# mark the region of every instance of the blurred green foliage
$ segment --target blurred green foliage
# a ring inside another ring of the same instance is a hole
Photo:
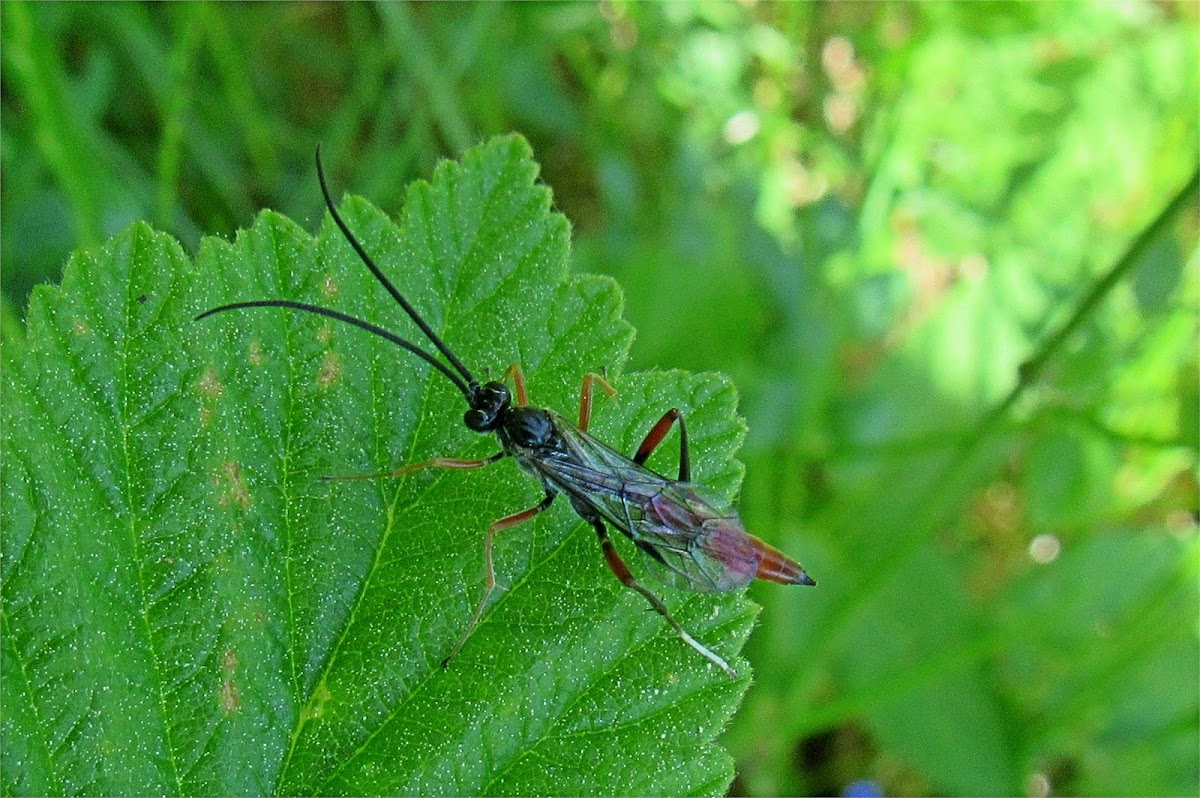
[[[558,206],[574,224],[574,268],[614,275],[626,289],[626,315],[638,332],[630,367],[727,371],[738,384],[749,425],[742,513],[753,532],[797,556],[821,584],[814,592],[757,585],[751,594],[766,607],[747,650],[758,680],[724,739],[739,763],[735,793],[836,793],[861,779],[892,793],[1196,794],[1198,765],[1197,546],[1197,210],[1193,200],[1163,211],[1197,170],[1197,6],[1193,3],[814,3],[242,5],[8,4],[2,5],[2,333],[16,337],[30,285],[55,278],[70,249],[94,245],[136,219],[149,219],[194,249],[202,233],[230,234],[266,206],[316,226],[321,208],[310,165],[314,144],[322,142],[336,182],[396,213],[406,183],[488,135],[516,129],[530,140]],[[1125,261],[1127,247],[1156,221],[1152,237]]]

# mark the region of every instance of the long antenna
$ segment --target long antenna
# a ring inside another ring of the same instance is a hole
[[[401,306],[427,337],[465,379],[468,386],[473,389],[477,387],[478,383],[469,371],[376,265],[339,214],[332,200],[327,184],[320,156],[320,145],[316,150],[316,165],[321,189],[327,206],[333,218],[345,237],[378,281]]]
[[[469,401],[472,395],[471,389],[462,379],[434,356],[412,343],[378,326],[340,312],[305,303],[286,300],[260,300],[227,304],[213,308],[198,315],[195,320],[198,321],[217,313],[238,309],[262,307],[280,307],[303,311],[338,320],[367,331],[398,345],[428,362],[448,378],[464,395]]]

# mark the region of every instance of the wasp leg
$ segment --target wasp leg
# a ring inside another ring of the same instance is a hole
[[[442,661],[442,667],[446,667],[450,660],[457,655],[479,622],[490,597],[496,586],[496,581],[493,560],[493,536],[498,532],[528,521],[548,508],[557,494],[547,491],[545,497],[539,504],[520,512],[494,521],[487,529],[484,540],[486,583],[485,590],[475,609],[466,629],[454,645],[449,653]]]
[[[684,482],[690,481],[690,457],[687,430],[682,412],[676,408],[672,408],[663,415],[650,430],[632,458],[636,464],[643,465],[651,454],[663,440],[674,422],[678,422],[680,429],[680,449],[679,472],[678,480]]]
[[[518,363],[514,362],[507,367],[500,380],[502,382],[511,376],[513,380],[517,405],[522,407],[527,406],[528,402],[526,383],[523,373]]]
[[[581,431],[587,431],[590,420],[593,396],[593,383],[598,383],[611,398],[616,392],[603,375],[590,372],[584,376],[581,390],[579,422],[578,426]]]
[[[390,471],[369,474],[340,476],[321,476],[322,481],[347,481],[386,478],[396,478],[424,468],[438,468],[462,470],[481,468],[499,460],[507,454],[502,451],[484,459],[433,458],[429,460],[405,465]]]
[[[687,644],[707,659],[718,666],[732,679],[737,679],[738,675],[724,659],[696,640],[672,617],[664,603],[650,591],[636,581],[626,565],[617,552],[609,537],[603,522],[599,518],[590,520],[598,535],[607,564],[620,581],[626,586],[638,592],[648,600],[655,611],[662,615],[671,626]]]

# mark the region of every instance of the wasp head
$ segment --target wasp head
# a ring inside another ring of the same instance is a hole
[[[502,382],[491,381],[473,389],[469,398],[470,407],[464,415],[464,423],[471,429],[478,432],[492,432],[501,425],[504,414],[511,404],[511,396],[508,389]]]

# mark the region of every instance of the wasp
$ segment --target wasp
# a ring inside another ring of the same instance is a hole
[[[443,662],[444,667],[456,655],[479,622],[497,585],[493,559],[493,538],[499,532],[527,521],[548,509],[560,494],[595,532],[608,567],[622,584],[642,595],[687,645],[735,679],[738,675],[726,660],[690,635],[672,615],[662,600],[637,580],[610,538],[610,527],[624,534],[668,583],[697,592],[729,591],[744,587],[756,578],[783,584],[816,585],[799,564],[746,531],[735,509],[707,500],[690,481],[690,455],[685,417],[676,407],[666,411],[651,428],[631,458],[587,433],[596,385],[610,395],[616,393],[603,374],[589,373],[583,377],[577,424],[550,410],[529,405],[525,379],[518,364],[511,364],[499,379],[480,383],[374,262],[340,215],[332,199],[317,148],[316,159],[318,178],[327,209],[345,238],[381,286],[390,294],[444,359],[414,343],[376,325],[334,310],[297,301],[275,299],[238,302],[215,307],[197,316],[197,321],[219,313],[254,308],[284,308],[331,318],[383,338],[427,362],[454,385],[466,401],[464,424],[475,432],[495,435],[501,449],[489,457],[478,459],[438,457],[380,473],[323,479],[398,478],[424,468],[476,470],[508,457],[540,483],[545,495],[536,505],[490,523],[484,535],[485,588],[469,622]],[[679,429],[680,452],[677,478],[672,479],[646,467],[647,460],[676,424]]]

